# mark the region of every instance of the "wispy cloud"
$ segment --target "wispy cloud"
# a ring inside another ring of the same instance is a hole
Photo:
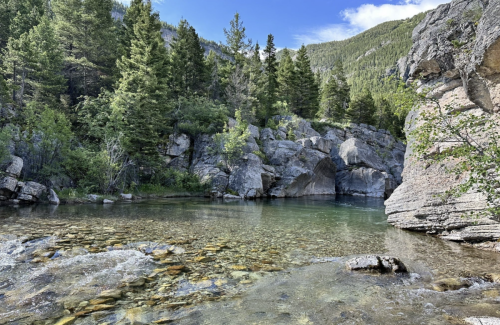
[[[345,10],[340,13],[345,23],[341,24],[334,24],[314,29],[302,34],[294,35],[297,42],[301,44],[321,43],[330,41],[346,39],[386,21],[403,19],[411,17],[419,13],[436,8],[438,5],[449,2],[451,0],[406,0],[397,4],[388,4],[376,5],[367,3],[355,8],[350,8]]]

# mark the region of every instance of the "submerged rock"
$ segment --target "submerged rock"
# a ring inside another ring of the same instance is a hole
[[[470,317],[463,320],[468,324],[475,325],[500,325],[500,318],[490,317]]]
[[[398,258],[394,257],[382,256],[371,255],[369,256],[357,257],[350,260],[346,262],[346,266],[348,270],[355,271],[364,271],[378,273],[407,273],[407,268]]]
[[[433,290],[441,292],[448,291],[458,290],[464,288],[468,288],[472,286],[472,281],[467,279],[455,278],[449,278],[445,279],[439,280],[433,283],[432,286]]]

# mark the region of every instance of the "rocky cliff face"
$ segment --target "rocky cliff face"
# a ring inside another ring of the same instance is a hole
[[[372,126],[351,124],[346,130],[327,128],[320,133],[312,128],[310,123],[304,120],[284,116],[275,118],[280,127],[275,130],[267,128],[259,130],[256,126],[249,125],[250,136],[243,150],[245,154],[229,168],[222,163],[222,157],[214,155],[210,149],[215,145],[211,136],[203,135],[192,141],[185,135],[172,136],[164,155],[168,167],[191,171],[199,176],[203,182],[208,182],[212,185],[213,195],[249,199],[261,197],[296,197],[308,195],[341,194],[387,198],[401,182],[401,173],[403,169],[405,146],[384,130],[378,130]]]
[[[452,103],[461,109],[479,112],[483,111],[499,113],[500,107],[500,0],[455,0],[448,4],[442,5],[430,13],[416,28],[413,33],[414,44],[407,58],[400,61],[401,65],[407,64],[405,68],[400,67],[403,77],[407,76],[411,79],[420,79],[421,87],[432,88],[430,95],[438,99],[443,107]],[[410,147],[407,152],[402,184],[386,203],[388,221],[396,227],[439,234],[445,239],[472,242],[496,240],[500,237],[500,225],[496,219],[488,217],[477,218],[464,218],[465,213],[482,211],[486,205],[485,199],[481,194],[470,192],[459,198],[445,201],[437,197],[463,180],[467,175],[458,178],[446,173],[446,165],[428,165],[413,158]],[[419,126],[417,120],[419,112],[411,112],[407,119],[407,131]]]

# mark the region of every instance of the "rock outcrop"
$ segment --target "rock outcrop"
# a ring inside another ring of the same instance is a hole
[[[396,257],[383,256],[369,255],[370,256],[357,257],[350,260],[346,262],[346,266],[347,270],[354,271],[360,271],[376,273],[406,273],[407,269],[403,262],[402,262]]]
[[[451,104],[463,111],[467,110],[473,113],[490,112],[498,113],[500,109],[500,25],[498,19],[500,15],[500,1],[456,0],[448,4],[442,5],[430,13],[415,29],[413,35],[414,44],[406,61],[408,65],[407,71],[410,79],[420,78],[420,86],[431,90],[430,95],[439,100],[442,106]],[[449,174],[446,170],[452,163],[436,165],[429,165],[413,158],[410,146],[407,151],[402,185],[397,188],[386,204],[388,222],[399,228],[423,231],[440,235],[447,240],[476,242],[500,239],[500,225],[496,219],[484,216],[479,218],[463,218],[467,214],[483,211],[486,206],[485,196],[472,192],[455,199],[443,200],[440,196],[463,180],[467,175],[458,176]],[[418,112],[411,112],[407,119],[407,132],[418,126]],[[409,144],[413,141],[410,137]]]
[[[268,128],[260,129],[250,124],[249,129],[250,136],[244,148],[242,157],[229,166],[224,162],[223,157],[215,154],[213,137],[206,135],[199,136],[194,142],[192,158],[189,169],[193,173],[199,176],[202,182],[210,182],[213,196],[252,199],[262,197],[297,197],[311,195],[341,194],[380,197],[388,197],[401,182],[401,173],[403,169],[405,146],[392,137],[389,132],[366,125],[353,124],[344,130],[325,127],[322,134],[314,129],[309,122],[287,116],[278,116],[274,118],[279,126],[276,130]],[[179,155],[187,150],[186,145],[183,150],[175,153]],[[230,127],[236,125],[234,120],[229,123]],[[177,140],[185,136],[172,137]],[[166,153],[174,151],[169,148]]]
[[[17,179],[21,174],[23,166],[23,161],[20,157],[12,156],[10,161],[4,167],[4,177],[0,179],[0,202],[8,202],[12,204],[23,203],[34,203],[43,200],[47,200],[50,204],[57,205],[60,203],[59,199],[54,191],[41,184],[32,181],[24,182],[18,181]]]

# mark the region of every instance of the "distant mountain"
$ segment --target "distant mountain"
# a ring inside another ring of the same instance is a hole
[[[323,77],[327,76],[338,58],[343,61],[349,84],[352,86],[351,94],[356,95],[365,87],[369,88],[376,98],[391,92],[395,85],[384,82],[387,76],[399,74],[398,60],[407,55],[412,45],[412,33],[414,29],[425,17],[425,12],[408,19],[386,22],[346,40],[306,45],[313,70],[320,71]]]
[[[211,50],[221,57],[227,57],[223,52],[223,45],[200,37],[200,42],[202,46],[205,50],[205,55],[207,56]],[[176,26],[169,24],[165,22],[162,22],[163,25],[162,30],[162,35],[166,43],[167,47],[169,47],[173,40],[177,35],[177,31]],[[124,5],[114,0],[114,5],[112,11],[112,17],[117,20],[122,20],[125,14],[127,7]]]

